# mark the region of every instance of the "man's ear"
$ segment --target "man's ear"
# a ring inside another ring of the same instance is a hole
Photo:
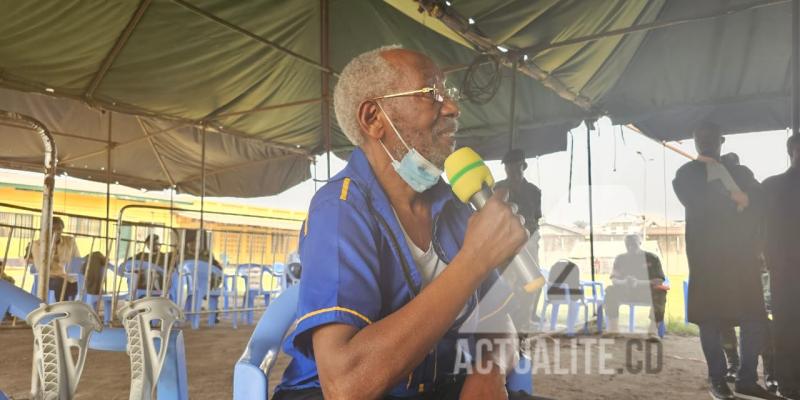
[[[357,113],[357,120],[362,131],[365,135],[377,140],[382,139],[384,128],[384,123],[382,118],[380,118],[380,109],[374,101],[365,101],[360,104]]]

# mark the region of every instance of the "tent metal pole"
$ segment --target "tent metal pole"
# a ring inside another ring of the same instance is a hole
[[[206,130],[204,125],[202,129],[201,142],[201,187],[200,220],[199,235],[202,234],[204,226],[204,205],[206,190]],[[200,238],[196,239],[199,243]]]
[[[51,239],[52,235],[53,195],[55,184],[55,177],[57,169],[57,151],[56,144],[51,133],[42,123],[31,117],[8,111],[0,110],[0,119],[22,122],[38,133],[43,143],[44,149],[44,169],[45,176],[42,194],[42,202],[40,222],[39,257],[44,263],[39,268],[37,295],[43,303],[48,304],[49,282],[49,269],[52,243]],[[31,385],[31,398],[38,398],[40,394],[39,379],[36,363],[36,354],[33,354]]]
[[[517,81],[518,57],[515,57],[512,63],[511,90],[510,111],[510,119],[509,123],[510,127],[508,147],[509,151],[513,149],[515,145],[516,135],[516,108],[517,94],[516,96]]]
[[[800,49],[798,48],[800,45],[800,0],[792,0],[792,60],[791,64],[792,88],[792,134],[797,136],[800,132]]]
[[[110,235],[110,190],[112,166],[112,112],[108,110],[108,125],[106,171],[106,194],[105,203],[106,207],[105,226],[105,241],[104,253],[106,257],[107,264],[110,259],[110,250],[111,246],[109,241]],[[106,267],[104,264],[103,269],[103,283],[102,287],[105,289],[106,285],[107,275]],[[98,300],[95,311],[98,311],[100,302]]]
[[[321,39],[321,44],[320,48],[321,54],[321,62],[324,69],[321,72],[321,96],[323,100],[321,104],[322,109],[321,112],[322,119],[321,120],[322,130],[326,153],[327,163],[327,179],[329,180],[331,176],[330,160],[331,146],[331,127],[330,104],[330,79],[329,56],[330,50],[329,27],[329,4],[328,0],[320,0],[320,11],[321,19],[320,23]]]
[[[595,268],[594,228],[593,197],[592,161],[591,130],[595,122],[586,120],[585,123],[586,127],[587,143],[588,186],[589,200],[589,229],[590,251],[591,279],[594,282],[596,273]]]

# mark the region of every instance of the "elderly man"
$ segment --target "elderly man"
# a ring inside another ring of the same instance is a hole
[[[760,219],[763,208],[763,194],[760,186],[749,169],[741,165],[728,164],[721,161],[721,146],[724,141],[719,127],[710,123],[703,123],[693,132],[699,158],[684,165],[677,172],[673,184],[676,195],[685,207],[686,217],[686,243],[690,274],[688,300],[688,320],[699,325],[701,344],[707,362],[711,397],[721,399],[745,398],[750,399],[770,399],[776,397],[757,384],[758,358],[766,328],[766,316],[761,279],[759,240]],[[741,341],[741,363],[735,383],[736,398],[725,381],[727,367],[720,338],[721,330],[731,324],[740,325]]]
[[[445,87],[444,75],[427,56],[393,46],[371,51],[356,57],[343,69],[333,97],[338,122],[355,147],[346,167],[315,194],[301,234],[300,253],[304,269],[300,287],[297,327],[287,341],[286,350],[293,358],[276,392],[275,399],[370,399],[380,398],[449,399],[508,399],[504,373],[512,362],[495,353],[469,353],[476,367],[469,373],[458,367],[460,345],[478,338],[465,327],[487,318],[506,317],[504,301],[487,301],[490,285],[493,293],[503,286],[494,269],[515,254],[529,237],[518,218],[505,201],[506,191],[498,191],[478,213],[458,201],[440,177],[445,158],[453,151],[459,108]]]
[[[800,343],[797,338],[800,327],[800,309],[797,304],[800,299],[797,291],[800,285],[800,136],[794,134],[787,142],[787,147],[791,160],[791,166],[785,173],[768,178],[763,184],[767,199],[766,220],[766,237],[765,256],[770,274],[774,342],[775,348],[775,372],[781,394],[792,399],[800,399],[800,368],[797,363],[800,356]]]
[[[34,241],[31,250],[33,260],[37,271],[41,271],[45,268],[49,268],[49,288],[55,292],[57,300],[63,300],[73,298],[77,295],[78,285],[77,278],[72,276],[68,276],[66,269],[73,258],[81,257],[75,239],[70,236],[63,235],[63,231],[65,226],[63,220],[58,217],[53,217],[52,222],[52,254],[49,266],[44,266],[44,261],[41,257],[40,250],[41,242],[42,238]]]

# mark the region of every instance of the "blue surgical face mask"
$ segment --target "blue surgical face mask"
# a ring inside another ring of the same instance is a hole
[[[406,143],[381,105],[376,103],[385,116],[390,126],[401,142],[408,151],[402,159],[398,161],[394,158],[385,146],[382,141],[378,141],[392,161],[392,165],[394,169],[403,180],[416,192],[421,193],[432,187],[438,182],[443,171],[421,155],[417,150],[409,147]]]

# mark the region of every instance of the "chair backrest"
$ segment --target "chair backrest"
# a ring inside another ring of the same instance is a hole
[[[205,295],[208,286],[208,282],[211,276],[222,277],[222,272],[219,267],[212,265],[209,270],[209,263],[202,261],[186,260],[181,267],[184,273],[188,278],[190,289],[195,287],[195,282],[202,295]],[[196,278],[196,282],[192,281]],[[210,270],[211,275],[208,274]]]
[[[70,274],[83,275],[83,266],[85,262],[84,258],[77,257],[73,257],[70,262],[66,267],[66,273]]]
[[[577,296],[579,297],[583,296],[583,291],[580,285],[580,272],[578,266],[574,263],[568,260],[560,260],[553,265],[550,270],[548,276],[548,281],[547,296],[553,298],[563,298],[567,291],[564,286],[568,287],[569,294],[573,297]]]
[[[299,285],[295,285],[282,292],[275,300],[271,302],[259,321],[250,339],[244,352],[236,364],[234,375],[234,399],[267,399],[269,373],[280,351],[281,346],[286,334],[294,322],[299,295]]]

